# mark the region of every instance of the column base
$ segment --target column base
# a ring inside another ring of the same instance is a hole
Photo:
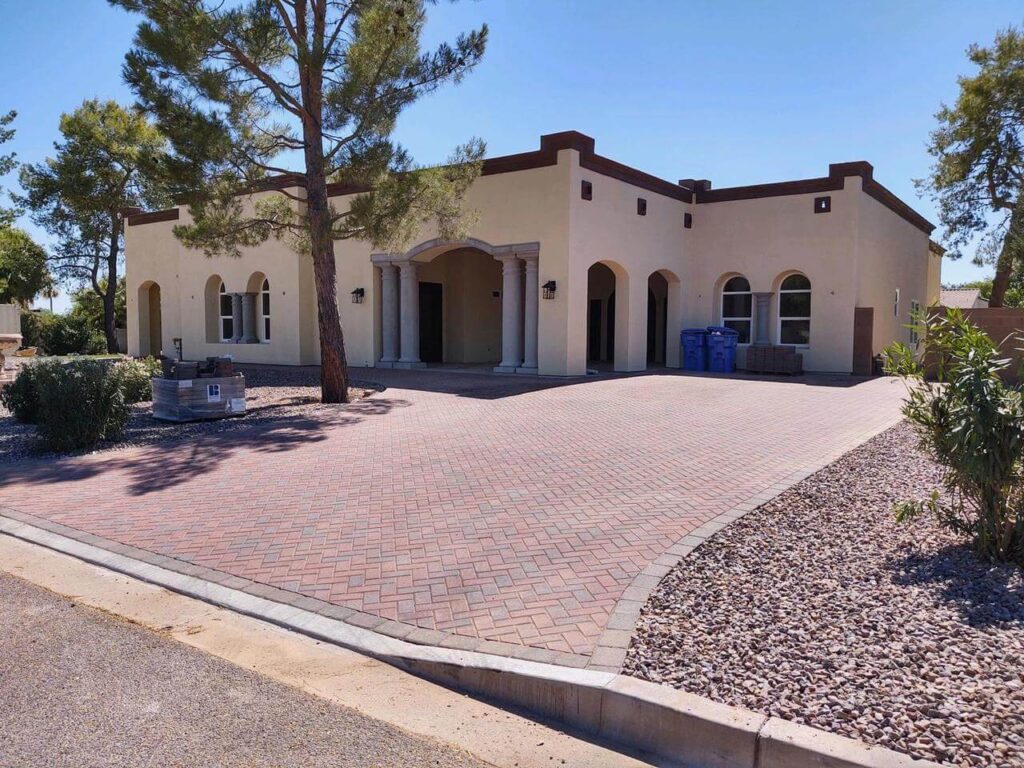
[[[391,365],[392,368],[397,369],[417,369],[426,368],[426,363],[419,361],[413,362],[397,361]]]
[[[378,360],[373,367],[390,369],[395,367],[396,361],[391,360],[387,361],[383,360]]]
[[[500,373],[516,373],[519,368],[515,365],[498,365],[493,368],[493,372]]]
[[[522,366],[516,368],[515,371],[517,373],[531,375],[538,375],[538,368],[535,366]]]

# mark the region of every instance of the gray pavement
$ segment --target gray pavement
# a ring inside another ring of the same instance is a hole
[[[0,767],[27,768],[36,766],[80,768],[163,766],[234,768],[314,768],[426,766],[433,768],[483,768],[484,764],[457,749],[409,734],[389,725],[267,679],[124,620],[76,603],[0,572]]]

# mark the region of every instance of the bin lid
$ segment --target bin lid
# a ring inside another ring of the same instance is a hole
[[[709,334],[715,335],[738,336],[739,332],[733,329],[726,327],[708,326],[706,330]]]
[[[682,334],[707,334],[709,329],[703,328],[689,328],[687,329],[683,329]]]

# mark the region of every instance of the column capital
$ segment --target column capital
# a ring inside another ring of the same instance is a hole
[[[752,294],[755,298],[769,298],[774,295],[774,291],[753,291]]]
[[[501,252],[494,254],[493,258],[501,262],[506,265],[512,264],[514,262],[519,260],[520,256],[513,252]]]
[[[517,257],[522,260],[528,264],[536,264],[539,260],[539,252],[535,251],[530,252],[517,254]]]

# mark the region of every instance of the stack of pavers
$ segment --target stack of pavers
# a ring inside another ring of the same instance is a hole
[[[746,370],[758,373],[792,374],[801,374],[803,370],[803,357],[801,353],[797,352],[795,347],[786,345],[763,346],[753,345],[746,350]]]
[[[153,417],[162,420],[180,422],[225,418],[244,415],[246,409],[244,376],[234,371],[231,357],[208,357],[204,363],[180,361],[161,357],[162,376],[154,376],[152,380],[153,396]]]

